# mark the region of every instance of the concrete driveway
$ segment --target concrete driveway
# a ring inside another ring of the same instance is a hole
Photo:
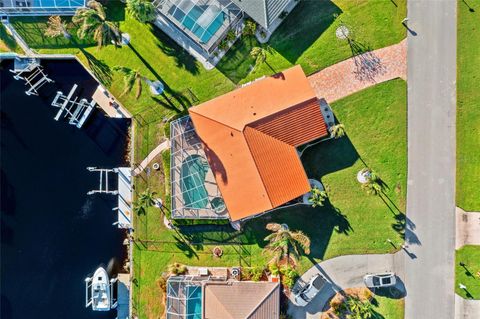
[[[314,299],[310,304],[305,307],[299,307],[293,304],[293,294],[291,294],[289,303],[288,312],[295,319],[313,318],[318,319],[324,307],[329,300],[337,291],[353,287],[364,287],[363,278],[366,274],[384,272],[395,272],[399,279],[398,289],[404,290],[402,279],[404,271],[403,266],[403,260],[404,250],[394,254],[351,255],[333,258],[319,263],[315,265],[302,275],[300,279],[295,285],[293,289],[294,291],[310,280],[313,275],[320,273],[330,282]]]

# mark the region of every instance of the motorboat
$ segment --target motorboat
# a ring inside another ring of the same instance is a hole
[[[114,279],[110,280],[106,270],[102,267],[98,267],[94,274],[92,277],[88,277],[85,279],[86,285],[86,307],[92,305],[92,310],[97,311],[108,311],[116,307],[116,303],[112,305],[112,284],[117,281]]]

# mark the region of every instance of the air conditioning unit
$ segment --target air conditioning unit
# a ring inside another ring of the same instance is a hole
[[[240,276],[240,268],[236,267],[235,267],[231,269],[231,273],[232,277],[237,278]]]

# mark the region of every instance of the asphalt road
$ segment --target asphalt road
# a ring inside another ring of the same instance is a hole
[[[405,319],[454,319],[455,306],[454,287],[455,214],[455,163],[456,61],[456,0],[451,0],[408,1],[408,25],[411,30],[408,36],[408,171],[407,214],[409,221],[407,226],[406,239],[410,255],[405,257],[406,310]]]

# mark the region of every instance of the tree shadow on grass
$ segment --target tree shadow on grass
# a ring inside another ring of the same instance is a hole
[[[274,49],[291,63],[295,63],[302,54],[325,32],[334,21],[337,15],[341,15],[342,11],[336,4],[331,1],[300,1],[296,7],[285,19],[277,30],[275,31],[270,40],[270,44]]]
[[[250,56],[250,52],[253,47],[260,46],[260,44],[253,36],[243,36],[239,38],[215,67],[234,83],[237,84],[242,80],[247,77],[250,72],[252,71],[255,65],[255,59]]]
[[[175,63],[177,67],[184,69],[194,75],[199,74],[199,64],[194,57],[185,50],[159,29],[152,25],[150,28],[151,31],[155,36],[158,40],[156,45],[167,55],[174,58]]]
[[[299,205],[292,207],[284,208],[247,222],[244,227],[247,232],[254,235],[253,239],[256,244],[262,248],[266,246],[265,237],[271,233],[265,227],[269,222],[285,223],[293,230],[300,230],[310,238],[311,242],[311,252],[308,257],[319,259],[323,259],[331,236],[333,232],[341,233],[347,235],[351,232],[354,231],[347,219],[337,208],[333,207],[329,202],[322,207],[313,208],[307,205]]]
[[[87,60],[88,65],[90,69],[98,79],[101,83],[107,86],[110,86],[112,82],[112,71],[108,65],[102,60],[97,59],[96,57],[81,47],[80,46],[80,50]]]

